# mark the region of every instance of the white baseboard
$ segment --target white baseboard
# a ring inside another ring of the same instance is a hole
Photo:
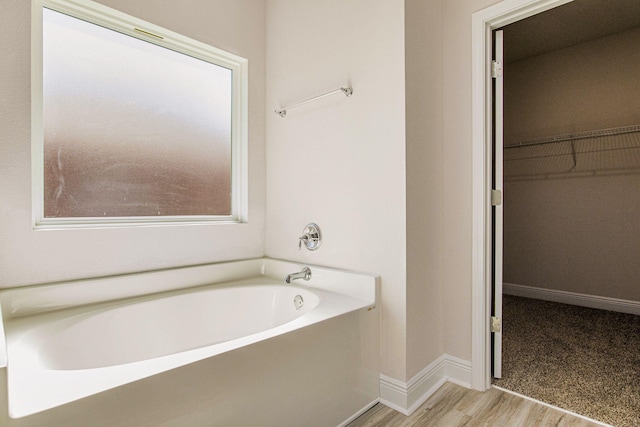
[[[471,362],[444,354],[437,359],[412,378],[406,383],[381,374],[380,379],[380,402],[389,407],[405,415],[410,415],[443,385],[447,381],[469,388],[471,381]]]
[[[586,307],[606,310],[637,315],[640,315],[640,302],[597,296],[570,292],[547,289],[527,286],[507,283],[503,283],[503,294],[556,302]]]

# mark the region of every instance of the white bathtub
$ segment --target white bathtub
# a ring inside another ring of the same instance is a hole
[[[7,291],[1,294],[6,336],[8,411],[11,418],[24,417],[133,382],[263,341],[357,310],[371,310],[375,307],[376,277],[315,267],[311,281],[296,280],[294,284],[283,284],[281,278],[300,269],[302,265],[273,260],[261,259],[140,274]],[[171,277],[179,277],[171,289]],[[202,281],[218,283],[202,286]],[[254,276],[250,278],[231,279],[239,276]],[[148,294],[149,289],[164,292]]]

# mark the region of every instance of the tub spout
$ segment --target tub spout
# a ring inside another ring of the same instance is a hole
[[[299,272],[290,274],[285,276],[284,281],[286,283],[292,283],[294,280],[299,279],[303,279],[306,281],[310,280],[312,275],[311,271],[309,267],[305,267]]]

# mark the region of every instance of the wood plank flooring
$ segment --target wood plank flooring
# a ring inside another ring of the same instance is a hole
[[[440,389],[409,417],[402,414],[381,404],[376,405],[353,422],[348,427],[418,427],[436,426],[453,427],[462,426],[473,427],[477,426],[506,427],[530,426],[587,427],[595,427],[600,425],[558,410],[495,388],[482,392],[472,390],[447,382]]]

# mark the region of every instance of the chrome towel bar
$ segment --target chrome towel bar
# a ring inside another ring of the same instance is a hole
[[[317,100],[336,93],[343,93],[346,97],[350,97],[353,93],[352,87],[342,87],[340,88],[321,95],[316,96],[306,100],[302,101],[281,109],[277,109],[273,112],[283,118],[286,117],[287,110],[300,106],[309,102]]]

